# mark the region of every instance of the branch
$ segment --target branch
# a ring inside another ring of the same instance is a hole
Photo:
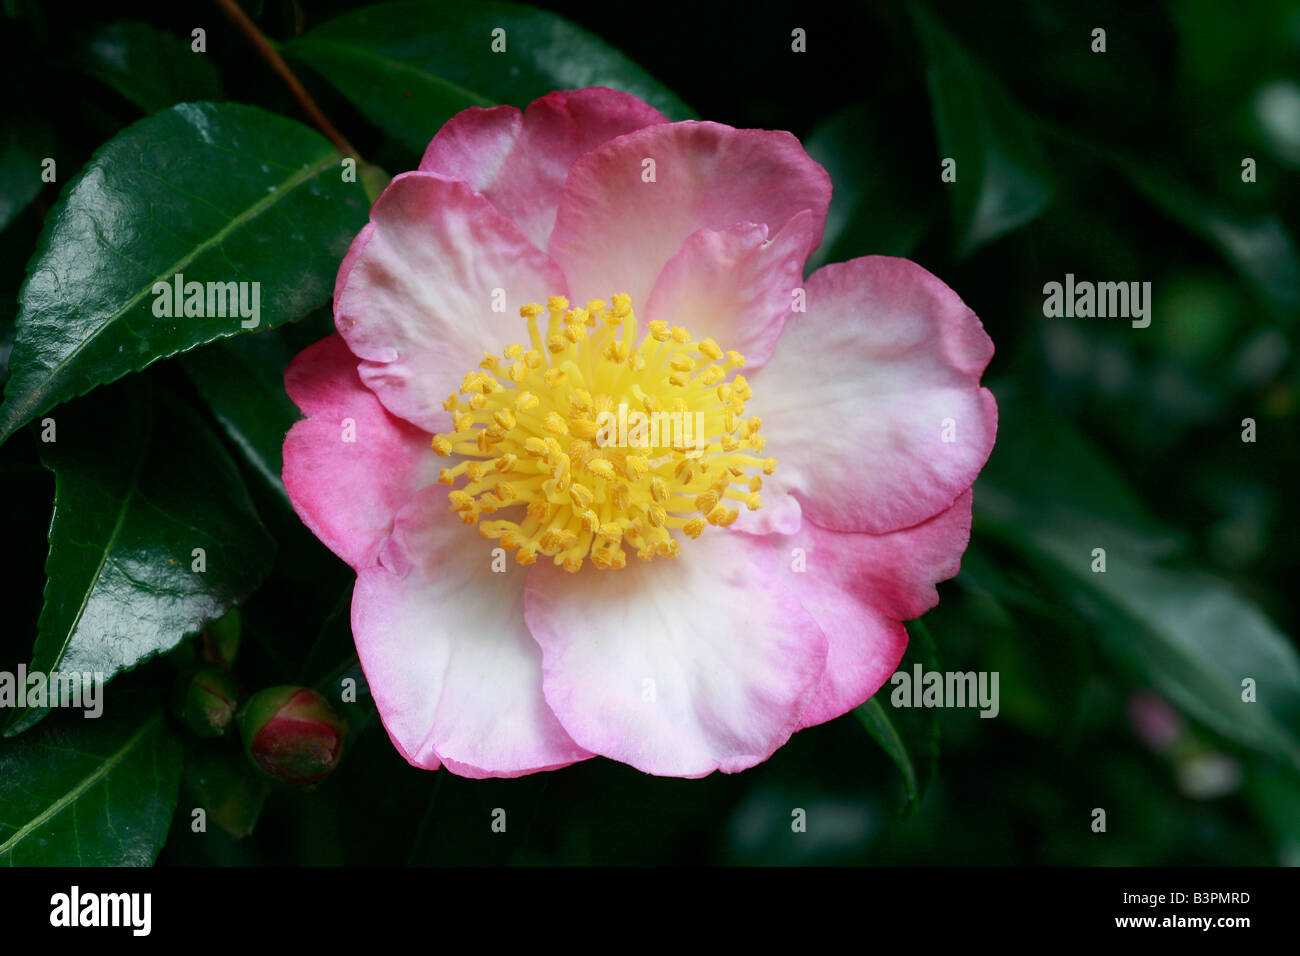
[[[268,39],[234,0],[213,0],[216,4],[237,29],[248,39],[261,57],[281,79],[314,125],[343,153],[359,160],[361,155],[336,128],[321,110]]]

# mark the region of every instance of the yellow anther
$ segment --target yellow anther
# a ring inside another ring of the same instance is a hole
[[[584,511],[589,508],[594,498],[594,496],[590,489],[580,483],[574,483],[569,490],[569,496],[576,510],[580,511]]]
[[[699,351],[710,359],[715,361],[721,359],[724,353],[713,338],[707,338],[699,343],[697,347]]]
[[[584,419],[574,418],[569,420],[569,428],[571,433],[577,438],[588,440],[595,438],[598,433],[599,428],[595,421],[588,419]]]
[[[724,505],[719,504],[710,510],[706,517],[709,523],[717,525],[724,523],[731,510]]]

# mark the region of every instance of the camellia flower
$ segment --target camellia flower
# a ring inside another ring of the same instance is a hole
[[[526,108],[466,109],[437,132],[417,171],[397,176],[378,199],[340,268],[334,299],[337,334],[303,351],[285,372],[288,392],[306,415],[286,436],[284,482],[302,520],[357,573],[351,620],[359,656],[390,739],[411,764],[475,777],[520,775],[602,755],[654,774],[692,777],[745,769],[766,759],[796,731],[841,715],[871,696],[896,668],[908,642],[903,623],[937,604],[935,583],[955,575],[970,532],[971,485],[993,446],[996,402],[978,383],[993,348],[977,317],[936,277],[906,259],[867,257],[802,274],[822,235],[832,185],[791,134],[666,119],[634,96],[596,88],[548,94]]]

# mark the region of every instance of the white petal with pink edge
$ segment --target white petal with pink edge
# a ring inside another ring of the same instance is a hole
[[[570,735],[584,748],[658,775],[697,777],[718,770],[735,773],[765,760],[794,732],[821,679],[827,652],[825,636],[790,591],[754,562],[755,538],[711,528],[698,540],[684,543],[679,558],[630,563],[622,570],[567,573],[546,562],[533,566],[528,579],[525,613],[529,628],[543,652],[543,684],[547,701]]]
[[[389,737],[410,763],[431,769],[441,763],[457,774],[470,777],[513,776],[564,766],[591,756],[570,739],[542,697],[541,653],[525,627],[523,612],[524,569],[508,563],[504,572],[492,571],[492,546],[449,511],[445,487],[431,487],[422,492],[398,516],[395,529],[380,551],[378,564],[359,572],[352,607],[352,627],[360,660]]]
[[[796,214],[773,236],[763,224],[741,223],[724,230],[702,229],[692,234],[662,270],[642,314],[646,321],[660,320],[687,328],[696,339],[713,338],[722,349],[738,351],[745,356],[747,373],[762,366],[770,358],[792,304],[793,292],[802,286],[803,267],[810,250],[813,232],[812,212],[806,209]]]
[[[779,462],[774,476],[764,482],[764,504],[787,510],[784,495],[796,497],[805,518],[832,530],[883,533],[915,525],[949,508],[971,485],[992,450],[998,413],[992,393],[979,386],[979,377],[993,354],[993,345],[975,314],[942,281],[907,259],[868,257],[819,269],[807,281],[806,313],[794,313],[786,322],[774,356],[754,380],[749,412],[762,417],[767,453]]]
[[[579,158],[570,169],[548,250],[565,272],[575,302],[607,297],[616,292],[628,293],[636,306],[646,302],[660,272],[691,234],[700,229],[726,229],[739,223],[760,223],[773,235],[802,210],[812,211],[812,249],[820,241],[830,197],[830,180],[824,169],[809,157],[795,137],[785,132],[737,129],[716,123],[690,121],[650,126],[613,140]]]
[[[441,404],[488,352],[499,353],[504,344],[528,341],[518,309],[524,304],[563,294],[565,279],[555,264],[524,237],[517,227],[465,183],[428,173],[416,172],[397,176],[374,204],[371,225],[359,235],[341,270],[335,297],[335,326],[360,360],[359,376],[392,413],[431,432],[445,428],[450,419]]]
[[[458,113],[437,132],[418,168],[465,181],[520,227],[524,235],[539,248],[545,249],[554,225],[560,195],[573,160],[611,139],[649,125],[668,122],[660,112],[632,95],[601,87],[552,92],[532,102],[522,114],[515,107],[471,108]]]
[[[816,695],[801,717],[801,726],[812,726],[842,715],[876,693],[898,666],[908,643],[902,622],[919,617],[938,603],[937,583],[956,576],[970,534],[972,493],[967,490],[950,508],[918,526],[882,535],[828,531],[806,520],[797,533],[757,539],[767,548],[765,567],[800,600],[825,633],[828,643],[827,666]]]
[[[436,481],[439,469],[426,433],[387,412],[372,392],[363,385],[356,371],[357,361],[339,335],[332,335],[300,352],[285,371],[286,391],[308,418],[293,424],[283,446],[283,481],[297,514],[325,545],[355,569],[370,564],[379,545],[392,530],[394,516],[416,491]]]

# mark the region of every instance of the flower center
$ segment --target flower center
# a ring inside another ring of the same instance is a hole
[[[680,553],[676,529],[696,539],[708,525],[729,526],[740,514],[727,500],[759,509],[762,478],[750,470],[773,474],[777,461],[759,457],[764,447],[760,418],[741,419],[752,389],[742,374],[727,378],[746,361],[737,351],[724,352],[712,338],[694,343],[686,330],[654,320],[639,345],[638,323],[627,294],[573,309],[562,296],[522,307],[532,348],[515,343],[503,349],[503,359],[489,353],[442,405],[453,415],[455,431],[432,438],[435,453],[464,459],[441,471],[440,482],[454,486],[463,476],[467,483],[449,493],[451,509],[529,566],[543,553],[568,571],[577,572],[588,555],[598,568],[623,568],[627,545],[643,560]],[[538,328],[538,316],[550,313],[545,339]],[[522,508],[508,517],[486,517]]]

